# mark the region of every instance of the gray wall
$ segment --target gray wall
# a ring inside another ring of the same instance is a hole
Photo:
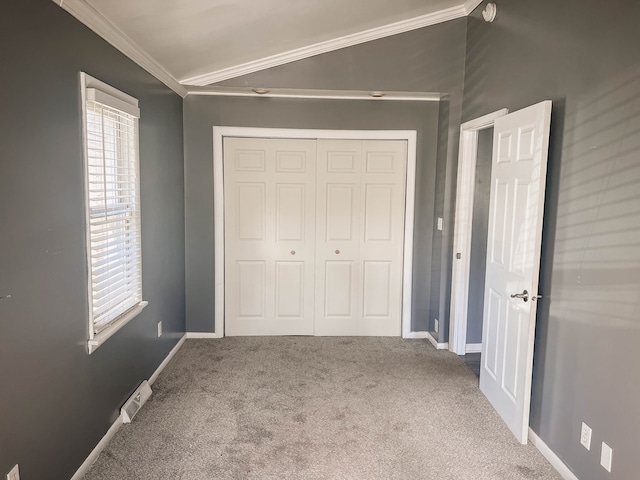
[[[466,343],[477,344],[482,342],[482,335],[486,262],[489,210],[491,183],[491,166],[493,137],[493,127],[478,132],[477,153],[472,222],[472,234],[470,258],[467,328]]]
[[[640,44],[640,3],[634,0],[604,2],[593,0],[539,1],[513,0],[498,3],[498,17],[492,25],[480,20],[480,7],[469,20],[463,120],[467,120],[506,106],[512,111],[546,99],[554,100],[542,255],[541,292],[544,296],[539,308],[535,350],[531,427],[583,480],[639,478],[640,466],[637,433],[640,429],[640,294],[640,56],[637,49]],[[613,470],[610,475],[599,464],[601,441],[613,446]],[[581,421],[593,427],[592,451],[588,451],[579,444]]]
[[[0,296],[11,294],[11,299],[0,300],[0,476],[4,476],[16,462],[24,479],[63,479],[71,477],[118,415],[119,407],[139,383],[150,376],[185,331],[184,306],[184,204],[182,130],[182,100],[53,3],[46,0],[22,0],[18,2],[4,2],[0,19],[0,57],[3,63],[0,79]],[[88,310],[83,195],[81,124],[78,72],[82,70],[138,98],[143,115],[140,120],[143,293],[150,306],[90,356],[86,350]],[[156,324],[163,320],[164,337],[156,338]]]
[[[436,161],[436,144],[438,113],[438,102],[391,102],[370,100],[354,101],[188,96],[184,102],[186,210],[187,331],[214,332],[214,305],[213,170],[213,126],[238,126],[323,129],[402,130],[418,130],[416,181],[417,185],[414,261],[414,291],[413,330],[425,330],[426,318],[422,305],[428,305],[431,241],[433,234],[433,202]]]
[[[437,157],[434,175],[435,192],[419,190],[417,200],[421,213],[416,220],[416,243],[422,251],[414,266],[414,330],[429,330],[440,343],[448,340],[448,325],[453,235],[453,223],[459,126],[462,113],[462,96],[464,75],[467,19],[462,18],[421,29],[324,54],[222,82],[218,85],[238,86],[353,90],[386,90],[436,92],[443,95],[438,115]],[[444,217],[444,231],[434,229],[434,217]],[[437,317],[440,321],[440,331],[435,333],[434,321]]]

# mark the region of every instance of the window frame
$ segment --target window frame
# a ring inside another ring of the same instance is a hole
[[[140,111],[138,107],[138,100],[83,72],[80,72],[80,83],[82,122],[83,156],[84,205],[85,213],[85,243],[87,263],[87,298],[88,354],[92,353],[114,334],[132,320],[149,304],[142,299],[142,258],[141,231],[139,155],[139,123]],[[121,314],[104,324],[97,330],[94,320],[93,307],[93,289],[94,285],[92,271],[92,237],[90,225],[91,205],[90,207],[89,163],[88,110],[87,104],[88,100],[96,102],[134,117],[134,125],[133,146],[135,154],[134,164],[135,188],[135,203],[137,211],[137,233],[140,237],[139,244],[140,301]]]

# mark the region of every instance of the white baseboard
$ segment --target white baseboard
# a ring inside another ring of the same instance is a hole
[[[188,335],[184,334],[162,362],[148,380],[148,382],[151,386],[153,384],[159,375],[183,345]]]
[[[118,430],[123,424],[122,416],[119,415],[108,430],[75,473],[70,480],[81,480],[84,476],[95,462],[100,454]],[[183,345],[188,335],[184,334],[158,367],[148,380],[148,384],[152,384],[173,357]]]
[[[84,476],[95,462],[100,454],[123,423],[122,417],[118,416],[106,433],[99,442],[72,477],[71,480],[81,480]]]
[[[438,343],[436,339],[432,336],[430,332],[426,332],[426,337],[427,339],[436,349],[441,350],[448,349],[448,342],[442,343]]]
[[[428,334],[428,332],[424,331],[413,331],[415,332],[411,332],[407,335],[403,338],[410,339],[426,339]]]
[[[528,437],[531,442],[541,453],[565,480],[579,480],[578,478],[566,465],[538,436],[530,427]]]
[[[220,338],[217,333],[201,332],[187,332],[186,334],[186,338],[189,339],[211,339],[211,338],[215,339]]]
[[[482,347],[482,343],[478,343],[476,344],[466,344],[465,349],[465,353],[481,353]]]

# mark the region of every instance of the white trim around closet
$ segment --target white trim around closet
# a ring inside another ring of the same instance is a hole
[[[213,126],[214,219],[214,299],[215,305],[214,320],[215,332],[219,338],[224,336],[224,261],[225,257],[224,242],[224,193],[223,170],[223,137],[305,139],[397,140],[407,140],[407,173],[404,236],[403,269],[402,328],[402,337],[407,338],[411,337],[411,322],[413,255],[413,242],[415,197],[416,149],[417,135],[416,131],[402,130],[318,130]]]

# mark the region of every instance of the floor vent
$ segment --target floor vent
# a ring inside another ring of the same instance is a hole
[[[130,423],[133,418],[151,395],[152,391],[150,386],[147,380],[144,380],[132,395],[125,403],[121,409],[121,414],[123,423]]]

